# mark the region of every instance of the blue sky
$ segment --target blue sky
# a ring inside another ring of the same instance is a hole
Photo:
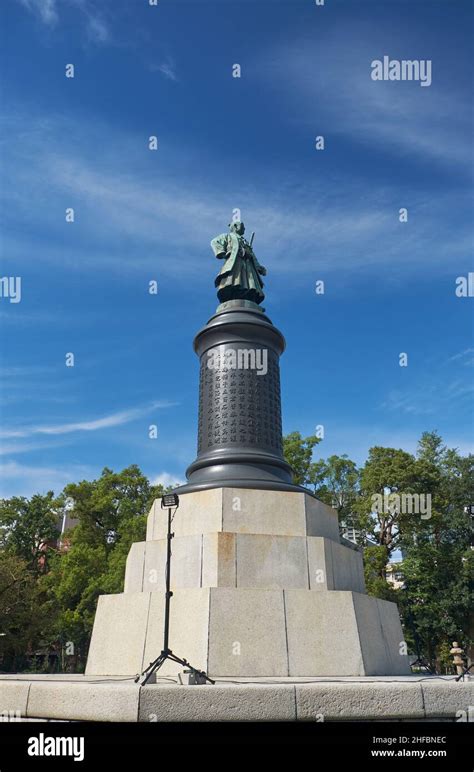
[[[2,203],[1,276],[22,276],[21,303],[0,298],[1,414],[0,496],[27,495],[98,475],[105,465],[117,469],[136,462],[152,480],[181,480],[196,451],[198,365],[191,339],[217,306],[213,280],[219,268],[208,243],[225,229],[235,207],[240,209],[260,262],[267,266],[265,309],[288,340],[282,363],[283,430],[311,434],[317,424],[326,428],[317,456],[346,453],[361,464],[373,444],[414,450],[421,431],[437,429],[449,445],[471,451],[474,348],[471,298],[456,297],[456,279],[473,271],[471,62],[472,4],[459,1],[327,0],[323,8],[309,1],[166,2],[152,8],[145,0],[6,0],[2,4]],[[432,84],[372,80],[370,63],[383,57],[432,60]],[[65,208],[75,207],[75,223],[65,223]],[[325,136],[325,151],[315,151],[315,136]],[[148,150],[148,136],[158,136],[158,151]],[[75,64],[75,79],[64,77],[67,63]],[[325,295],[315,295],[315,281],[325,281]],[[75,367],[65,367],[65,353],[74,352]],[[408,208],[408,223],[399,223],[399,208]],[[150,280],[158,281],[158,295],[147,293]],[[408,367],[399,367],[399,352],[408,353]],[[158,425],[158,439],[147,437],[150,424]],[[234,63],[241,65],[241,78],[231,77]]]

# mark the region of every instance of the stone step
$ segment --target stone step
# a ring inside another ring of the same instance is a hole
[[[363,593],[365,588],[362,557],[359,551],[324,537],[289,536],[219,532],[174,537],[172,541],[171,584],[173,588],[214,587],[240,587],[270,589],[297,588],[319,590],[350,590]],[[167,547],[166,538],[152,541],[133,543],[127,559],[124,592],[163,591],[165,584],[165,574]]]

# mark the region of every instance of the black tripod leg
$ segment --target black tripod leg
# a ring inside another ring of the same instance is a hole
[[[215,681],[210,678],[204,671],[199,670],[195,668],[186,660],[178,657],[172,652],[167,654],[167,658],[190,669],[194,672],[205,678],[205,680],[212,684],[215,684]]]
[[[141,675],[145,676],[142,682],[142,686],[146,684],[154,672],[156,672],[162,665],[166,659],[166,655],[162,652],[155,661],[154,661],[145,669]],[[140,676],[136,677],[135,682],[138,682]]]
[[[467,667],[466,667],[460,675],[456,677],[455,681],[459,681],[464,678],[464,676],[468,675],[470,671],[474,666],[474,663],[470,663],[472,664]]]
[[[166,651],[168,652],[162,651],[158,658],[147,667],[142,673],[142,674],[136,677],[135,682],[136,684],[138,682],[141,676],[145,676],[142,682],[142,685],[146,685],[153,673],[160,669],[164,662],[168,659],[176,663],[188,668],[192,671],[198,674],[211,684],[215,684],[215,681],[210,678],[206,673],[195,668],[185,659],[180,658],[174,654],[171,650]]]

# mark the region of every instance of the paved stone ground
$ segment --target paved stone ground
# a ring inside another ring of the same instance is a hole
[[[474,719],[474,680],[455,681],[453,676],[437,677],[420,675],[384,677],[258,678],[218,679],[215,685],[186,686],[178,684],[174,677],[158,677],[157,683],[143,686],[134,683],[133,677],[97,677],[77,675],[27,675],[0,675],[0,720],[120,721],[124,722],[151,721],[354,721],[358,720],[465,721]]]

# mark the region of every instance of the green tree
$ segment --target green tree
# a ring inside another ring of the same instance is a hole
[[[362,543],[373,542],[385,548],[387,562],[392,553],[399,545],[401,530],[410,523],[411,514],[406,512],[387,497],[393,494],[409,494],[416,493],[419,486],[416,462],[414,456],[400,449],[377,447],[372,447],[369,452],[369,457],[362,469],[360,478],[361,494],[354,504],[356,526],[360,533]]]
[[[42,612],[45,598],[40,585],[40,578],[48,573],[50,563],[56,552],[62,511],[60,498],[56,500],[52,491],[44,495],[37,494],[28,499],[24,497],[15,497],[0,500],[0,625],[4,634],[0,638],[0,651],[1,667],[5,670],[21,670],[28,667],[30,658],[48,636],[54,620],[54,608],[47,614]]]
[[[327,460],[321,459],[313,464],[314,494],[322,501],[335,508],[338,512],[340,523],[344,526],[352,525],[354,505],[359,495],[360,473],[355,463],[345,455],[331,455]]]
[[[472,589],[474,574],[474,555],[471,549],[462,550],[461,543],[455,544],[425,542],[412,547],[404,559],[401,567],[405,581],[404,591],[399,594],[399,603],[406,636],[412,650],[421,653],[434,668],[439,667],[439,660],[442,650],[455,640],[466,646],[472,642],[469,633],[469,615],[472,611],[474,600]]]
[[[74,646],[74,657],[69,661],[73,668],[80,667],[84,664],[94,619],[98,596],[102,594],[122,592],[126,558],[133,542],[145,540],[146,530],[146,517],[153,501],[164,492],[161,486],[152,486],[135,464],[116,474],[106,467],[97,480],[67,485],[63,494],[72,505],[72,516],[79,521],[72,531],[67,551],[57,555],[51,563],[51,569],[43,583],[50,605],[59,610],[53,634],[63,642],[67,641]]]
[[[38,576],[36,572],[31,570],[26,561],[18,556],[0,551],[0,670],[9,671],[23,670],[28,664],[28,655],[35,651],[42,641],[45,629],[50,625],[51,618],[41,613],[43,599],[38,583]]]
[[[294,431],[283,437],[283,446],[284,456],[286,460],[291,466],[293,470],[293,480],[294,484],[305,486],[309,486],[314,485],[314,466],[312,461],[313,449],[320,442],[320,438],[313,435],[303,438],[300,432]]]
[[[364,548],[364,575],[367,593],[370,595],[386,600],[398,603],[400,592],[392,588],[386,580],[385,576],[387,564],[387,551],[385,545],[369,545]]]
[[[461,456],[456,449],[447,449],[437,432],[424,432],[419,443],[417,453],[418,484],[432,496],[431,518],[414,520],[418,527],[402,531],[400,541],[403,557],[402,570],[405,580],[404,590],[400,597],[400,605],[407,639],[414,650],[419,651],[436,668],[446,663],[446,652],[454,639],[467,647],[471,642],[474,575],[474,554],[471,548],[472,529],[469,517],[463,508],[474,501],[474,455]]]
[[[22,497],[15,497],[0,500],[0,550],[10,555],[14,555],[25,561],[26,566],[31,570],[40,573],[46,572],[50,555],[55,548],[56,542],[60,532],[59,527],[61,516],[61,502],[54,497],[54,493],[50,491],[45,495],[36,494],[29,499]]]

